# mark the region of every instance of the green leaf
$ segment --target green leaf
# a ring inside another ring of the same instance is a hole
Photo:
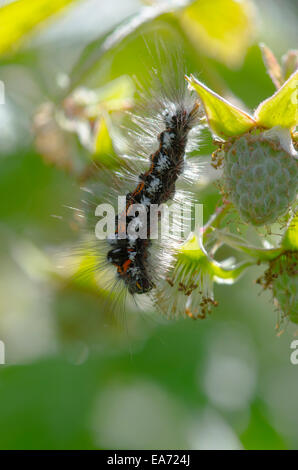
[[[114,166],[116,162],[116,153],[114,149],[113,142],[109,131],[109,127],[107,123],[107,117],[102,116],[98,120],[95,134],[94,147],[94,151],[92,157],[93,160],[101,163],[110,168]]]
[[[265,127],[270,128],[277,126],[288,128],[292,128],[298,125],[298,70],[290,76],[290,77],[276,93],[266,100],[261,103],[257,109],[254,116],[258,124]]]
[[[94,149],[94,155],[107,154],[113,151],[112,139],[110,138],[108,127],[105,119],[102,115],[99,119],[95,136]]]
[[[186,77],[191,86],[198,94],[204,106],[210,128],[214,133],[220,137],[229,138],[229,137],[238,136],[246,132],[256,125],[256,123],[252,117],[223,98],[210,89],[191,75],[190,77]]]
[[[254,16],[251,3],[247,1],[240,2],[236,0],[197,0],[187,7],[183,11],[179,16],[183,28],[197,49],[202,49],[204,53],[224,62],[230,66],[238,65],[243,59],[246,50],[252,39],[254,30],[253,19]]]
[[[137,13],[119,23],[115,29],[107,34],[106,36],[97,38],[84,49],[73,69],[71,73],[71,84],[70,89],[73,89],[86,78],[92,70],[94,66],[99,64],[103,56],[114,49],[128,37],[133,34],[143,26],[164,15],[170,14],[174,10],[181,8],[188,0],[183,0],[175,6],[170,2],[162,3],[150,6],[146,6],[137,11]]]
[[[131,78],[127,75],[123,75],[114,80],[113,80],[106,85],[97,90],[95,90],[97,102],[102,102],[105,108],[109,111],[121,110],[129,108],[132,104],[135,88],[134,84]]]
[[[64,8],[68,5],[77,1],[77,0],[18,0],[0,8],[0,55],[8,52],[19,44],[24,37],[40,24],[43,21]]]
[[[283,239],[282,244],[283,247],[288,250],[298,250],[298,214],[296,214],[290,221],[286,232]]]

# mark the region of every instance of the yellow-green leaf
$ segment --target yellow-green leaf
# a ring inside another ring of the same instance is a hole
[[[282,244],[283,247],[289,250],[298,250],[298,215],[297,213],[289,223],[289,225],[283,239]]]
[[[101,116],[98,121],[96,130],[95,134],[94,151],[95,155],[102,154],[106,154],[110,153],[113,149],[112,140],[110,136],[107,124],[105,119],[104,116]]]
[[[119,164],[116,153],[114,149],[113,142],[110,133],[109,126],[111,126],[111,123],[107,124],[108,116],[101,115],[98,120],[96,127],[93,151],[93,155],[92,156],[93,160],[99,162],[109,168],[113,168]]]
[[[122,110],[131,107],[134,94],[135,88],[133,81],[128,75],[123,75],[114,80],[110,82],[106,85],[95,91],[97,100],[97,102],[103,102],[105,107],[109,111]]]
[[[240,2],[239,0],[196,0],[179,15],[182,26],[186,33],[197,48],[203,50],[204,54],[212,56],[222,61],[231,66],[239,64],[243,58],[246,50],[252,39],[254,31],[254,14],[251,2],[245,0]]]
[[[276,93],[260,104],[255,113],[255,118],[258,124],[268,128],[271,128],[275,126],[279,126],[287,128],[292,128],[298,125],[298,70],[290,76],[290,77]]]
[[[83,114],[89,118],[87,119],[95,120],[104,111],[109,112],[126,110],[132,107],[135,88],[133,80],[128,75],[123,75],[99,88],[95,89],[91,89],[83,87],[80,87],[73,91],[69,98],[71,103],[83,110]]]
[[[243,134],[257,124],[252,117],[223,98],[211,90],[191,75],[191,77],[186,77],[186,78],[192,87],[198,94],[204,106],[210,129],[217,135],[221,137],[226,137],[226,138]]]
[[[0,55],[10,51],[10,50],[18,45],[26,35],[39,25],[44,20],[61,10],[67,5],[76,2],[77,0],[17,0],[0,8]]]

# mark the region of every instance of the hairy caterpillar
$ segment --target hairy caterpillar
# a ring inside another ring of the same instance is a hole
[[[130,209],[133,204],[140,204],[145,206],[147,217],[147,239],[135,238],[128,236],[124,240],[116,239],[113,247],[108,253],[107,258],[109,262],[116,266],[119,279],[123,280],[131,294],[142,294],[151,290],[155,286],[149,275],[146,265],[149,254],[151,229],[150,224],[150,206],[154,204],[161,205],[174,197],[176,180],[183,171],[185,151],[189,132],[194,126],[198,117],[198,103],[194,102],[192,107],[187,108],[183,103],[172,103],[162,111],[165,128],[158,136],[159,147],[149,158],[150,168],[139,176],[139,183],[135,190],[126,195],[126,212],[127,220],[131,221],[134,217],[130,215]]]
[[[153,236],[156,229],[151,222],[151,208],[172,201],[179,203],[185,200],[186,193],[179,188],[182,182],[197,180],[201,173],[201,165],[196,158],[187,159],[188,154],[198,145],[198,135],[201,127],[200,120],[201,114],[198,101],[185,82],[183,73],[175,74],[172,80],[156,77],[152,88],[141,96],[141,103],[135,113],[131,115],[131,127],[125,131],[128,142],[128,152],[121,157],[121,169],[111,176],[109,183],[104,183],[104,172],[101,181],[95,182],[93,188],[88,187],[87,192],[93,194],[93,208],[95,204],[94,198],[98,193],[98,202],[102,201],[102,192],[106,193],[106,202],[111,203],[119,195],[124,196],[125,204],[124,209],[115,216],[115,231],[108,234],[103,244],[98,239],[92,242],[92,251],[98,260],[96,264],[100,270],[105,269],[104,278],[113,282],[109,287],[115,292],[115,285],[120,285],[121,290],[134,296],[154,292],[161,280],[165,280],[172,265],[177,243],[182,242],[174,237],[155,241]],[[132,209],[141,207],[145,210],[145,237],[138,236],[138,227],[140,223],[139,212]],[[129,231],[129,226],[134,226],[135,230],[132,235]],[[177,225],[181,224],[181,219],[174,221]],[[187,194],[188,205],[191,195]]]

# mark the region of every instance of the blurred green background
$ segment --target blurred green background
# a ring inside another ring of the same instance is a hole
[[[5,102],[0,106],[0,339],[5,345],[6,365],[0,365],[0,449],[7,449],[171,449],[298,449],[298,366],[290,363],[290,345],[297,334],[297,326],[288,325],[280,336],[274,328],[278,317],[268,296],[253,282],[263,270],[253,269],[234,286],[214,286],[219,306],[208,319],[201,321],[168,321],[149,311],[141,312],[131,305],[120,322],[104,307],[101,295],[94,286],[74,281],[65,275],[49,275],[47,265],[66,252],[79,235],[71,223],[66,206],[77,206],[81,197],[78,178],[90,162],[90,154],[75,133],[47,134],[49,140],[39,140],[34,117],[42,104],[49,101],[57,110],[65,98],[78,84],[96,88],[124,75],[144,81],[154,64],[154,56],[149,51],[161,38],[168,49],[182,49],[187,69],[218,92],[251,109],[275,91],[265,69],[257,43],[264,41],[279,58],[289,49],[297,47],[298,4],[295,0],[264,0],[260,2],[236,2],[232,0],[197,0],[192,7],[177,8],[176,2],[142,2],[138,0],[91,0],[51,2],[52,7],[30,0],[14,2],[0,1],[0,68],[0,79],[5,85]],[[204,219],[208,219],[218,200],[217,188],[210,184],[198,190],[198,197],[204,204]],[[108,114],[116,130],[122,118],[120,110]],[[207,136],[201,150],[202,157],[210,151]],[[47,21],[42,21],[54,12],[56,8],[69,4]],[[130,30],[117,27],[123,21],[134,27]],[[6,10],[13,3],[22,10]]]

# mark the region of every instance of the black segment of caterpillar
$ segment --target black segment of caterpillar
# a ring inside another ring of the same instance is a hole
[[[126,221],[125,234],[128,225],[136,216],[129,215],[130,209],[133,204],[142,204],[146,210],[147,224],[147,238],[131,238],[127,234],[125,238],[119,238],[119,215],[116,216],[116,223],[115,238],[109,242],[113,247],[107,252],[107,260],[117,268],[117,275],[125,284],[131,294],[142,294],[148,292],[154,288],[154,282],[148,270],[149,249],[152,243],[150,239],[151,232],[150,225],[150,208],[152,204],[159,205],[173,198],[177,179],[184,169],[184,159],[189,132],[197,122],[199,104],[194,100],[191,107],[183,106],[183,103],[172,104],[171,112],[167,107],[162,114],[165,128],[158,136],[159,148],[149,157],[150,165],[149,170],[139,175],[139,183],[134,191],[127,194],[125,211]]]

